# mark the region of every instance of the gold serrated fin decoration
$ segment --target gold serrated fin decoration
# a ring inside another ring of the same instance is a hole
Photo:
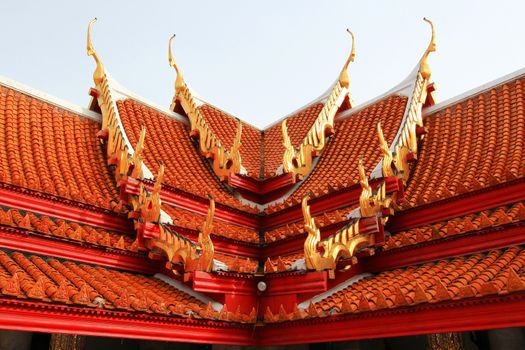
[[[207,272],[211,272],[213,267],[214,247],[213,243],[211,239],[211,235],[213,227],[213,219],[215,211],[215,202],[212,196],[209,194],[209,200],[210,202],[206,219],[203,225],[201,232],[199,232],[198,243],[201,248],[201,254],[199,258],[199,264],[200,270]]]
[[[398,176],[402,179],[405,185],[409,178],[410,172],[408,158],[410,155],[413,159],[417,159],[418,145],[419,138],[417,132],[418,127],[423,128],[422,109],[427,97],[427,89],[430,79],[432,71],[428,63],[428,57],[430,53],[436,51],[436,46],[435,29],[432,21],[425,18],[424,19],[431,27],[432,34],[430,42],[421,59],[417,76],[412,95],[410,99],[405,118],[405,122],[402,128],[399,139],[394,149],[394,163]]]
[[[387,142],[384,137],[383,131],[381,125],[381,121],[379,121],[377,125],[377,131],[379,143],[381,151],[383,157],[382,162],[382,173],[383,177],[393,176],[394,174],[392,167],[393,156]]]
[[[296,150],[289,140],[286,120],[281,125],[285,150],[283,156],[283,161],[282,165],[284,173],[292,173],[294,181],[301,180],[311,172],[313,162],[313,158],[319,156],[325,147],[329,136],[333,135],[334,131],[334,117],[346,100],[350,109],[352,105],[349,88],[350,79],[348,73],[348,65],[355,60],[355,44],[353,32],[347,30],[352,38],[352,48],[349,56],[345,63],[341,72],[339,78],[325,102],[322,109],[301,143]]]
[[[176,63],[172,51],[172,42],[175,37],[175,34],[169,39],[168,51],[169,65],[175,69],[177,75],[175,83],[175,94],[172,100],[170,110],[175,111],[180,106],[190,121],[190,135],[197,135],[199,139],[199,147],[201,155],[211,159],[215,174],[222,180],[226,180],[231,174],[241,174],[242,167],[241,160],[240,151],[242,131],[242,123],[238,119],[238,126],[236,136],[231,149],[227,150],[220,141],[214,134],[201,113],[197,102],[188,86],[184,80],[180,68]]]

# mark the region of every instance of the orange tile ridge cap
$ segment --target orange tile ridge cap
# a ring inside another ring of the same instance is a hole
[[[100,123],[102,119],[101,114],[90,110],[84,107],[77,105],[72,102],[67,101],[46,93],[4,76],[0,75],[0,85],[13,90],[17,91],[21,93],[49,103],[63,109],[71,112],[75,114],[95,121]]]

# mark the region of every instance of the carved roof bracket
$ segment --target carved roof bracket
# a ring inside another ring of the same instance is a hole
[[[177,74],[175,85],[175,92],[170,109],[175,112],[180,106],[188,117],[191,129],[189,135],[198,137],[200,153],[204,156],[211,159],[215,173],[223,182],[232,174],[242,174],[243,170],[240,153],[242,129],[242,123],[238,119],[238,126],[236,136],[230,151],[225,148],[214,134],[199,110],[197,102],[188,86],[184,80],[182,73],[175,61],[172,53],[171,44],[176,35],[173,35],[169,41],[169,65],[174,68]]]
[[[309,195],[304,196],[302,204],[305,228],[308,233],[304,246],[305,259],[307,268],[314,270],[328,270],[331,277],[334,277],[335,270],[342,259],[348,259],[344,270],[356,263],[356,253],[361,250],[366,249],[371,255],[376,247],[384,244],[384,226],[396,207],[397,193],[387,191],[387,178],[397,177],[396,181],[406,183],[410,174],[409,162],[417,159],[418,143],[422,136],[417,132],[418,128],[423,128],[422,108],[425,101],[431,72],[427,59],[430,53],[436,50],[434,23],[425,18],[424,20],[430,24],[432,31],[431,41],[420,62],[412,95],[405,111],[404,122],[397,138],[397,143],[389,147],[384,137],[380,121],[377,126],[377,132],[379,144],[383,157],[381,161],[383,180],[375,189],[371,189],[361,157],[358,164],[360,185],[362,189],[359,200],[359,213],[350,224],[325,239],[321,240],[320,232],[310,214],[310,209],[307,203]],[[285,137],[285,146],[289,160],[294,161],[290,139]],[[286,122],[283,122],[283,136],[287,136]]]
[[[348,73],[348,65],[355,60],[355,45],[353,33],[347,29],[352,38],[352,48],[349,56],[344,65],[339,78],[333,88],[316,120],[297,149],[291,143],[286,124],[286,120],[283,121],[281,125],[283,136],[283,145],[285,149],[283,156],[283,171],[286,173],[292,173],[294,181],[301,180],[309,174],[312,169],[313,158],[319,156],[325,147],[327,142],[327,138],[334,133],[334,117],[346,100],[350,109],[352,105],[349,88],[350,81]]]

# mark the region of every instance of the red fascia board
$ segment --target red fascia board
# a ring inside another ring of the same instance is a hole
[[[110,211],[95,207],[82,203],[65,200],[53,200],[51,196],[32,191],[15,191],[2,186],[0,189],[0,205],[28,211],[66,220],[94,226],[118,232],[127,233],[133,232],[132,222],[125,217],[116,215]]]
[[[141,313],[119,312],[109,311],[92,308],[78,308],[66,306],[5,299],[0,299],[0,329],[52,333],[65,333],[92,336],[127,338],[198,343],[204,343],[246,345],[254,343],[253,325],[246,325],[227,322],[220,322],[161,316],[153,316]]]
[[[290,294],[315,293],[318,293],[326,291],[328,287],[328,276],[326,271],[322,271],[318,272],[309,272],[297,274],[270,275],[266,277],[267,289],[263,294],[264,297],[270,296]]]
[[[323,214],[323,213],[345,207],[357,202],[362,190],[360,184],[356,184],[344,189],[309,200],[309,203],[312,216]],[[261,218],[261,227],[265,230],[270,230],[288,224],[299,221],[303,219],[302,208],[300,202],[299,204],[272,214],[267,215]],[[370,187],[375,188],[384,181],[387,185],[386,189],[387,193],[397,192],[402,194],[403,190],[402,184],[396,176],[385,178],[380,178],[370,181]]]
[[[161,194],[161,198],[163,202],[180,207],[180,208],[196,212],[201,214],[206,215],[209,207],[209,200],[196,196],[187,193],[183,193],[164,184]],[[243,212],[234,208],[229,207],[217,202],[215,212],[215,218],[251,228],[258,229],[259,227],[259,215]],[[150,181],[144,181],[151,190],[152,185]]]
[[[234,175],[230,176],[227,183],[232,187],[237,189],[243,196],[260,204],[266,203],[278,198],[285,194],[294,183],[292,174],[289,173],[263,180],[257,180],[249,177]]]
[[[304,249],[304,244],[307,234],[303,233],[286,239],[279,240],[269,243],[264,247],[260,257],[271,257],[284,256]],[[350,222],[350,220],[340,222],[328,225],[320,229],[321,235],[321,240],[335,233]]]
[[[273,324],[267,325],[258,329],[257,337],[260,341],[260,345],[284,345],[304,343],[346,341],[359,339],[392,337],[449,332],[460,332],[474,330],[517,327],[525,327],[525,291],[508,295],[463,299],[464,300],[435,303],[431,304],[427,303],[411,307],[403,307],[336,317],[316,318],[308,320]]]
[[[215,252],[221,252],[226,253],[232,255],[237,255],[257,259],[261,258],[261,251],[258,244],[249,243],[240,241],[236,241],[228,239],[224,237],[216,235],[212,233],[212,239],[214,246]],[[198,231],[180,227],[171,225],[169,226],[173,228],[173,230],[187,238],[197,242],[199,233]]]
[[[405,230],[436,222],[458,217],[482,211],[525,199],[525,177],[513,181],[500,184],[435,202],[409,209],[397,212],[389,221],[386,228],[390,232],[396,232]]]
[[[0,247],[17,251],[22,251],[34,254],[66,259],[92,264],[127,270],[139,273],[150,274],[156,273],[159,269],[159,262],[155,262],[137,254],[124,252],[120,253],[91,248],[85,245],[69,243],[28,234],[29,232],[0,226]]]
[[[455,235],[444,239],[434,240],[419,244],[394,249],[382,252],[377,252],[372,256],[360,259],[365,271],[376,272],[393,269],[398,267],[414,265],[457,256],[462,256],[490,250],[508,247],[514,245],[525,244],[525,222],[520,222],[511,224],[494,227],[484,230],[462,235]]]
[[[193,282],[192,289],[198,292],[209,293],[222,293],[229,294],[248,295],[252,296],[257,294],[257,290],[256,285],[259,280],[251,276],[244,276],[240,279],[238,275],[212,274],[200,271],[197,271],[192,274],[192,280]]]

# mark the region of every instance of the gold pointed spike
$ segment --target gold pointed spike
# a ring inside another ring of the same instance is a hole
[[[96,22],[97,18],[96,17],[90,21],[88,25],[87,38],[87,55],[93,57],[97,65],[96,69],[93,75],[93,79],[96,85],[100,84],[102,81],[104,77],[104,67],[98,55],[94,49],[92,44],[91,37],[91,30],[92,24]]]
[[[350,81],[348,73],[348,70],[349,64],[355,60],[355,38],[353,32],[348,29],[347,30],[347,31],[350,35],[352,39],[352,46],[350,54],[345,63],[341,72],[339,80],[341,85],[344,87],[348,88],[349,86]]]
[[[211,235],[213,227],[213,221],[215,209],[215,203],[214,199],[211,195],[207,195],[209,196],[210,204],[205,222],[204,221],[202,229],[198,237],[198,242],[202,250],[201,255],[199,259],[199,264],[201,269],[206,272],[210,272],[213,267],[214,245],[211,239]]]
[[[173,40],[176,36],[176,34],[172,34],[174,35],[169,39],[168,51],[169,59],[169,65],[175,69],[177,75],[175,85],[176,91],[178,91],[182,88],[184,87],[184,80],[181,72],[174,59],[172,52],[172,42]]]
[[[382,171],[383,177],[393,176],[393,171],[392,166],[393,156],[391,152],[387,142],[384,137],[383,131],[381,125],[381,121],[379,121],[377,125],[377,132],[381,151],[383,156],[382,165]]]
[[[432,71],[429,65],[427,60],[430,53],[436,51],[436,47],[435,30],[433,22],[426,18],[423,18],[423,20],[430,24],[432,33],[431,40],[426,50],[421,59],[420,68],[420,74],[421,74],[423,78],[428,79],[430,78]]]

